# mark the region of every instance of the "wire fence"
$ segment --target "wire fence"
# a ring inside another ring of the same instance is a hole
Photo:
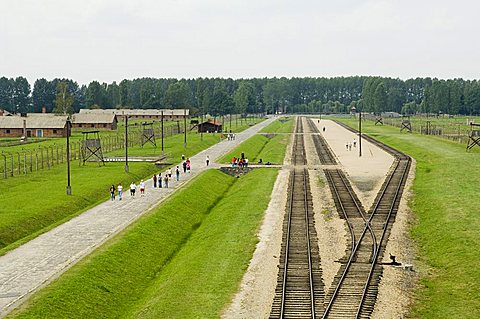
[[[405,121],[409,121],[412,132],[424,135],[432,135],[467,145],[469,139],[470,127],[466,122],[453,121],[449,122],[440,122],[435,119],[431,119],[424,117],[417,118],[417,117],[412,118],[392,117],[382,117],[383,124],[397,127],[401,130],[403,127],[405,132],[406,130],[404,127]],[[373,115],[368,114],[362,115],[365,119],[376,122],[378,118]]]
[[[12,151],[2,150],[0,153],[0,177],[5,179],[29,174],[46,169],[50,169],[57,165],[62,164],[66,162],[66,145],[56,144],[48,146],[43,146],[39,143],[38,147],[31,149],[23,149],[19,151]],[[109,133],[108,135],[100,137],[100,143],[103,154],[126,148],[125,147],[125,132],[119,132],[115,134]],[[142,146],[146,139],[143,135],[142,123],[136,123],[128,127],[128,147]],[[188,123],[185,127],[184,121],[178,121],[173,125],[163,126],[163,137],[165,138],[180,134],[184,134],[186,128],[187,133],[197,127]],[[82,141],[74,141],[70,140],[70,161],[82,161]],[[236,114],[231,117],[225,117],[221,119],[221,122],[231,129],[233,122],[249,120]],[[156,139],[162,138],[162,127],[157,121],[153,127],[153,131]],[[106,134],[102,131],[101,134]]]
[[[66,142],[65,145],[56,144],[47,146],[40,145],[33,149],[23,149],[19,151],[13,151],[11,152],[4,150],[0,152],[0,178],[9,178],[17,176],[26,175],[46,169],[50,169],[59,164],[65,163],[67,158],[66,151]],[[125,148],[125,134],[119,134],[100,137],[100,144],[102,149],[102,153],[107,153]],[[142,146],[145,141],[142,129],[135,129],[128,133],[128,147]],[[83,141],[70,141],[70,161],[82,160],[82,145]],[[164,127],[163,136],[165,138],[184,133],[184,126],[179,123],[175,126]],[[157,139],[162,136],[162,129],[156,126],[154,133]]]

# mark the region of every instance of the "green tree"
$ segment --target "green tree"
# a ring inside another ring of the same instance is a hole
[[[381,82],[376,86],[373,98],[373,103],[374,107],[373,111],[376,113],[379,113],[386,109],[388,98],[384,83],[382,82]]]
[[[189,89],[185,82],[176,82],[170,84],[166,92],[165,101],[164,101],[166,106],[174,109],[183,108],[187,107],[187,103],[188,99]]]
[[[253,107],[256,103],[255,96],[255,88],[253,84],[247,81],[242,81],[237,89],[234,94],[233,100],[235,105],[235,112],[238,112],[240,114],[246,114],[249,107]]]
[[[55,101],[55,105],[54,112],[58,114],[72,114],[74,110],[73,109],[73,104],[74,100],[72,95],[69,93],[68,89],[68,85],[66,82],[62,81],[57,83],[57,93]]]
[[[92,81],[88,86],[86,92],[86,107],[89,108],[93,105],[96,104],[101,106],[104,107],[105,103],[105,99],[106,91],[105,86],[96,81]]]
[[[22,113],[31,112],[31,99],[30,95],[31,91],[31,87],[26,78],[19,76],[14,81],[13,94],[12,99],[13,97],[13,107],[15,112]]]

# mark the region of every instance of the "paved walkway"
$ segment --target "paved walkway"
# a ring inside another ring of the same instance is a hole
[[[153,189],[151,179],[146,182],[146,194],[142,198],[139,193],[134,197],[130,197],[128,193],[128,185],[123,185],[126,191],[122,201],[107,201],[93,208],[63,224],[0,257],[0,317],[4,316],[26,299],[27,296],[52,281],[77,262],[107,240],[130,224],[181,186],[207,168],[205,162],[207,154],[213,167],[219,166],[214,161],[228,152],[269,124],[275,119],[271,118],[236,135],[234,142],[225,140],[205,150],[190,158],[191,162],[192,172],[185,174],[181,173],[180,182],[174,182],[171,188]]]

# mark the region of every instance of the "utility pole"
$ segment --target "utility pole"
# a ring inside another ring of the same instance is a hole
[[[70,149],[69,140],[71,125],[70,117],[67,117],[66,123],[67,129],[67,143],[66,147],[67,167],[67,182],[66,193],[67,195],[71,195],[72,193],[71,187],[70,170]]]
[[[125,118],[125,160],[125,172],[129,173],[128,158],[128,115],[126,114],[124,114]]]
[[[362,155],[362,143],[361,145],[362,140],[361,123],[361,110],[359,113],[359,157],[363,156]]]
[[[164,113],[162,109],[161,114],[161,145],[162,155],[164,155]]]
[[[184,146],[185,150],[187,146],[187,129],[186,112],[186,108],[184,108]]]

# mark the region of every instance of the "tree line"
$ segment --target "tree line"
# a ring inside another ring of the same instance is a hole
[[[475,115],[480,113],[480,82],[477,80],[422,78],[403,80],[393,78],[356,76],[349,77],[317,78],[308,77],[300,78],[255,78],[251,79],[211,78],[184,79],[162,78],[142,78],[110,83],[91,82],[87,85],[80,85],[72,79],[37,79],[32,88],[24,77],[14,78],[0,77],[0,107],[12,113],[40,112],[44,106],[47,112],[68,113],[77,112],[82,108],[133,108],[137,109],[160,108],[189,108],[192,114],[208,113],[214,116],[232,113],[242,114],[251,113],[285,113],[308,112],[339,113],[349,112],[353,108],[367,112],[395,112],[404,114],[427,113],[439,113]]]

